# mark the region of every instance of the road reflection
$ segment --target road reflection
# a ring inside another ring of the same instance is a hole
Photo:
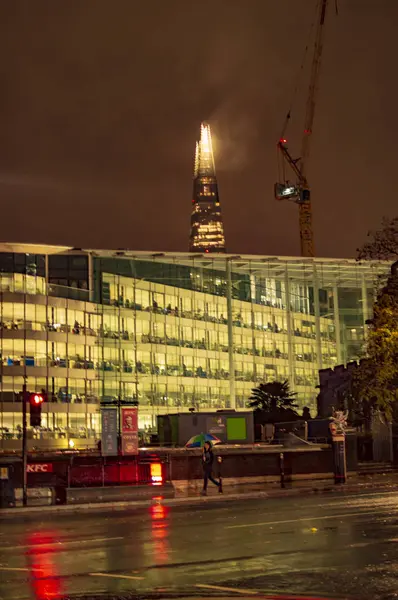
[[[57,545],[59,542],[59,535],[56,531],[50,530],[45,530],[29,534],[26,539],[26,545],[28,548],[26,552],[27,566],[31,569],[30,578],[31,591],[35,600],[62,599],[65,597],[63,591],[63,583],[58,571],[54,558],[57,551]]]
[[[153,549],[153,556],[157,564],[164,564],[169,560],[170,556],[169,531],[169,521],[168,523],[169,508],[160,503],[154,505],[150,508],[151,522],[151,534]]]

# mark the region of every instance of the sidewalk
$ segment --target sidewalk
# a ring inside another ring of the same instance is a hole
[[[284,489],[276,484],[258,485],[240,485],[227,487],[223,494],[218,494],[217,489],[209,489],[208,496],[203,497],[197,494],[182,497],[166,498],[156,495],[156,489],[153,490],[153,496],[149,498],[130,501],[106,502],[86,504],[77,504],[50,506],[34,506],[0,509],[0,519],[35,514],[42,516],[44,511],[46,515],[65,513],[80,513],[87,511],[108,512],[143,508],[160,504],[170,506],[176,506],[220,503],[239,500],[270,499],[314,494],[351,493],[360,492],[368,490],[389,490],[393,492],[398,491],[398,474],[392,473],[382,475],[351,476],[345,485],[335,485],[333,480],[313,480],[288,483]]]

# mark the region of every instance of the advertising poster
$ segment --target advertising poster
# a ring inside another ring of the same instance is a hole
[[[101,438],[101,452],[103,456],[116,456],[118,453],[118,441],[117,418],[117,408],[107,408],[101,410],[102,433]]]
[[[207,417],[206,422],[206,433],[211,434],[219,438],[220,440],[225,441],[226,431],[226,420],[225,416],[216,415],[218,416]]]
[[[122,455],[134,455],[138,454],[138,407],[122,407],[121,412],[121,425],[122,447]]]

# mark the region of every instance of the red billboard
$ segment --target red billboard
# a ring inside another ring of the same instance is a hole
[[[138,411],[137,407],[122,407],[121,412],[122,419],[121,428],[122,433],[126,433],[137,432],[138,434]]]
[[[121,426],[122,448],[122,455],[134,455],[138,454],[138,407],[121,407]]]

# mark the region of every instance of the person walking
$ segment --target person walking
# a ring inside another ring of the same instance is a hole
[[[208,480],[218,487],[218,492],[222,494],[222,484],[213,478],[212,473],[213,468],[214,456],[210,442],[205,442],[203,449],[202,459],[203,471],[203,486],[202,495],[207,495],[207,490]]]

